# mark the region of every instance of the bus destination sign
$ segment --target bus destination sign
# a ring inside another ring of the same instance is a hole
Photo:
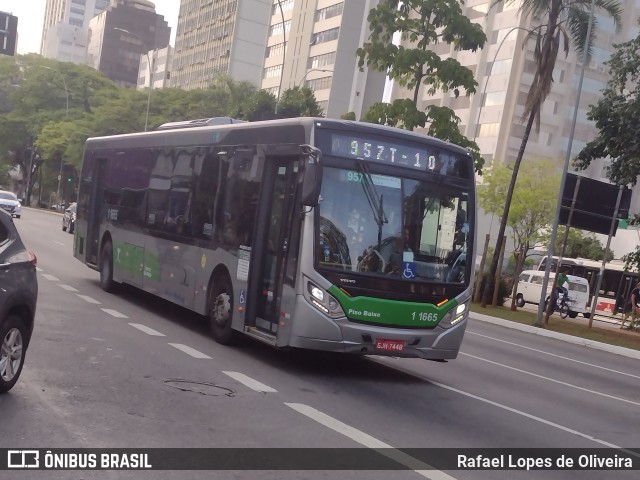
[[[344,134],[332,133],[330,155],[358,159],[390,164],[402,165],[424,171],[465,178],[469,176],[467,165],[470,165],[470,159],[466,158],[461,155],[428,145],[416,146],[409,144],[395,142],[385,139]]]

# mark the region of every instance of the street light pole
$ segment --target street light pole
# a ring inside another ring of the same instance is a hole
[[[279,8],[281,16],[282,21],[283,35],[283,50],[282,69],[281,71],[277,97],[275,109],[275,115],[277,115],[278,111],[281,94],[285,64],[286,52],[287,48],[286,35],[285,20],[282,6],[280,0],[277,0],[277,4]]]
[[[595,0],[591,0],[588,24],[583,50],[582,63],[572,123],[562,174],[560,186],[557,197],[557,201],[556,208],[547,255],[545,270],[536,320],[534,326],[539,327],[543,327],[543,315],[545,308],[546,296],[555,244],[561,209],[563,196],[568,170],[576,124],[585,70],[588,59],[588,51],[594,14]],[[560,272],[561,262],[560,258],[555,272]],[[551,311],[552,305],[550,305],[547,314]],[[568,230],[569,225],[565,226]]]
[[[474,127],[473,140],[475,143],[479,130],[481,117],[481,113],[483,109],[485,99],[484,99],[488,85],[490,76],[491,76],[498,54],[506,40],[513,31],[520,29],[528,32],[529,30],[523,27],[512,27],[503,38],[495,51],[489,72],[485,80],[483,90],[480,97],[480,105],[478,109],[477,121]],[[476,282],[476,291],[480,292],[480,287],[483,275],[481,270]],[[488,242],[491,234],[493,221],[495,215],[492,214],[492,217],[489,232],[487,235],[487,242]],[[484,261],[486,255],[486,251],[483,255],[482,261]]]
[[[152,86],[152,77],[153,73],[152,68],[152,62],[149,54],[149,50],[147,46],[141,37],[134,33],[127,30],[116,27],[114,27],[114,31],[115,30],[125,33],[134,37],[138,39],[141,43],[146,52],[145,54],[147,58],[149,73],[149,87],[146,112],[144,131],[147,131],[148,125],[148,121],[150,105],[151,94]]]
[[[50,67],[46,66],[38,66],[40,67],[54,72],[59,75],[62,80],[65,91],[66,99],[66,118],[68,121],[69,115],[69,95],[67,85],[63,74],[58,71]],[[61,182],[64,162],[62,158],[60,158],[60,166],[58,179],[57,196],[57,200],[58,208],[60,208],[62,198],[61,197]]]
[[[323,72],[333,72],[333,70],[329,69],[324,69],[312,68],[307,71],[301,79],[297,82],[296,87],[300,88],[302,84],[305,80],[308,74],[314,71]]]
[[[68,120],[69,112],[69,95],[67,85],[64,76],[61,72],[50,67],[41,65],[38,67],[43,68],[52,71],[57,74],[59,75],[62,80],[65,91],[66,99],[66,117]]]
[[[523,27],[514,27],[508,31],[501,41],[494,55],[491,65],[489,73],[486,77],[490,77],[499,52],[505,41],[513,31],[518,30],[523,30],[529,32],[529,30]],[[487,88],[489,82],[489,78],[486,78],[484,85],[483,90],[480,97],[480,106],[478,110],[477,120],[473,137],[473,141],[475,142],[480,123],[480,118],[483,107],[484,98]]]

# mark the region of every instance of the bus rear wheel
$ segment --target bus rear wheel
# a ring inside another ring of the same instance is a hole
[[[209,319],[211,332],[214,339],[219,343],[225,345],[231,344],[235,338],[235,333],[232,328],[233,306],[233,291],[230,279],[226,275],[215,280],[210,291],[209,302]]]
[[[520,292],[516,297],[516,306],[520,308],[524,307],[525,303],[523,296]]]
[[[114,292],[116,284],[113,279],[113,257],[111,241],[107,241],[102,248],[100,259],[100,283],[103,290],[107,292]]]

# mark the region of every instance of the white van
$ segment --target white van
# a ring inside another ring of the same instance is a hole
[[[527,303],[538,304],[541,296],[541,290],[545,272],[542,270],[525,270],[520,274],[516,299],[516,306],[521,307]],[[569,280],[568,297],[572,302],[570,306],[569,317],[574,318],[581,312],[584,317],[588,318],[591,311],[587,309],[587,305],[589,298],[589,285],[587,279],[572,275],[567,275]],[[553,285],[555,274],[550,272],[546,298],[549,299],[551,295],[551,286]]]

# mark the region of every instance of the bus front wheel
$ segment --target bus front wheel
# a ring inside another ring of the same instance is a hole
[[[210,292],[209,303],[209,318],[210,326],[213,338],[219,343],[225,345],[231,344],[234,338],[234,332],[232,328],[233,300],[233,290],[229,279],[226,275],[219,278],[214,281]]]
[[[102,249],[100,260],[100,283],[103,290],[107,292],[113,292],[115,288],[115,283],[113,279],[113,257],[111,241],[107,241]]]

